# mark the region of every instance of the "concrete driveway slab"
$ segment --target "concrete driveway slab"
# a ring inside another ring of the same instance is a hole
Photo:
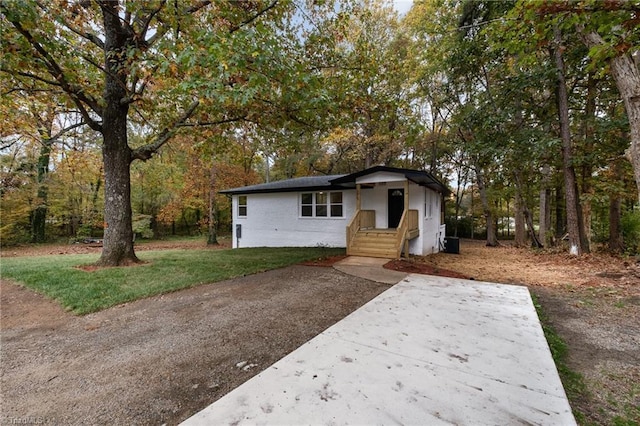
[[[413,274],[278,362],[183,423],[187,425],[224,424],[457,424],[481,425],[508,424],[574,425],[572,414],[527,289],[520,287]]]

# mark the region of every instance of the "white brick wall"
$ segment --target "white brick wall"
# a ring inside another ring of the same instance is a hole
[[[346,247],[346,228],[355,211],[356,190],[344,190],[343,195],[343,218],[313,218],[300,216],[300,192],[257,194],[247,194],[247,217],[238,217],[237,205],[238,195],[233,195],[233,247],[310,247],[317,246]],[[236,239],[236,224],[240,224],[242,228],[240,240]]]
[[[238,217],[238,195],[233,195],[233,247],[311,247],[315,246],[346,247],[346,227],[354,214],[356,201],[356,190],[343,190],[343,218],[313,218],[300,216],[300,192],[256,194],[247,194],[247,217]],[[437,236],[440,229],[440,194],[412,183],[409,186],[410,208],[419,211],[420,236],[410,242],[410,253],[417,255],[426,255],[440,251]],[[403,182],[389,182],[384,185],[377,184],[374,188],[362,190],[361,197],[362,210],[376,210],[376,228],[387,228],[388,189],[405,187]],[[430,192],[433,204],[431,218],[425,218],[425,197]],[[242,225],[241,239],[236,238],[236,224]]]

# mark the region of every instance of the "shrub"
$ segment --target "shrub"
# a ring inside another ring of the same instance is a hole
[[[133,216],[132,221],[132,226],[134,234],[144,239],[148,239],[153,237],[153,231],[151,227],[152,216],[148,215],[138,214]]]
[[[625,252],[630,255],[635,255],[640,254],[640,209],[635,211],[629,211],[622,216],[621,223],[623,236],[625,247]]]

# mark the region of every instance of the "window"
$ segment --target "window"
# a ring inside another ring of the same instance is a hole
[[[342,192],[317,192],[313,193],[301,193],[301,217],[343,217],[343,199]]]
[[[432,197],[432,192],[428,189],[425,188],[425,218],[430,219],[428,218],[432,218],[433,214],[433,206],[432,202],[435,197]]]
[[[302,193],[301,204],[302,207],[301,214],[304,217],[312,217],[313,215],[313,194],[311,193]]]
[[[331,217],[343,217],[342,192],[332,192],[330,195],[330,213]]]
[[[242,195],[238,196],[238,216],[241,217],[246,217],[247,215],[247,196],[245,195]]]
[[[319,192],[315,194],[316,202],[316,212],[315,216],[318,217],[326,217],[327,215],[327,193],[323,192]]]

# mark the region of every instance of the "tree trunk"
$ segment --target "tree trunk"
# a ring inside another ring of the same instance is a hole
[[[122,102],[126,95],[126,50],[127,38],[119,17],[118,2],[101,2],[105,33],[105,86],[103,95],[104,105],[102,120],[103,145],[102,149],[105,181],[105,205],[104,214],[105,228],[102,254],[97,264],[101,266],[116,266],[139,262],[134,252],[133,241],[131,197],[130,166],[132,159],[127,137],[128,102]]]
[[[624,243],[621,222],[621,206],[622,206],[620,194],[616,193],[610,195],[609,214],[609,239],[608,243],[609,251],[618,254],[624,252]]]
[[[628,118],[630,129],[630,146],[626,153],[633,167],[635,180],[637,189],[638,200],[640,200],[640,71],[630,54],[633,50],[629,50],[628,52],[620,54],[610,60],[610,70],[624,103]],[[590,48],[605,44],[604,40],[597,32],[591,32],[586,34],[582,33],[582,37],[585,44]]]
[[[102,186],[102,175],[96,179],[95,185],[91,185],[93,186],[93,192],[91,204],[91,209],[90,218],[93,223],[96,223],[96,220],[99,216],[98,204],[100,191]]]
[[[454,237],[458,237],[459,225],[460,212],[462,200],[464,194],[464,190],[467,185],[467,181],[469,170],[468,168],[463,168],[463,165],[458,165],[456,172],[456,180],[455,205]],[[471,187],[471,195],[473,198],[473,190]],[[473,209],[473,201],[472,203],[472,211]]]
[[[488,200],[487,192],[483,174],[480,168],[477,166],[476,173],[477,181],[484,215],[486,222],[487,237],[486,244],[488,246],[495,247],[499,245],[497,238],[495,225],[491,209]]]
[[[564,219],[564,209],[563,211],[564,200],[563,193],[561,185],[558,184],[555,189],[555,233],[556,241],[562,238],[566,230],[566,223]]]
[[[37,243],[43,243],[46,239],[46,220],[48,209],[48,190],[47,179],[52,140],[44,140],[41,147],[37,167],[37,206],[33,212],[32,223],[32,242]]]
[[[457,168],[457,183],[455,197],[455,210],[454,231],[453,236],[458,237],[459,220],[460,214],[460,205],[462,196],[461,195],[462,188],[463,186],[461,182],[461,168]]]
[[[578,225],[580,241],[582,253],[590,253],[590,239],[588,238],[587,227],[585,220],[585,215],[583,211],[582,203],[580,202],[578,194],[579,194],[577,184],[575,190],[577,201],[576,207],[578,214]],[[590,221],[590,215],[589,218],[589,227],[591,226]],[[589,207],[590,209],[590,202]]]
[[[524,209],[524,214],[526,225],[530,235],[531,239],[531,246],[535,248],[543,248],[544,246],[538,237],[535,231],[533,224],[533,216],[529,208],[525,204]]]
[[[516,192],[516,203],[517,207],[516,218],[516,246],[523,247],[526,245],[526,238],[527,230],[530,236],[532,247],[539,248],[543,247],[543,246],[535,232],[533,225],[533,218],[527,202],[527,198],[524,196],[525,192],[524,178],[523,180],[520,170],[515,172]]]
[[[105,198],[104,217],[105,225],[102,255],[96,264],[103,266],[115,266],[126,265],[133,262],[139,262],[134,252],[133,243],[130,174],[130,150],[126,141],[126,118],[118,117],[108,120],[109,114],[105,113],[103,119],[105,128],[103,142],[103,155],[105,186]]]
[[[471,197],[471,230],[470,235],[471,233],[471,239],[475,239],[475,224],[474,203],[474,193],[473,188],[472,186],[470,195]]]
[[[566,85],[564,61],[562,55],[562,34],[557,24],[554,30],[554,56],[557,74],[556,97],[560,127],[560,133],[562,144],[562,151],[565,193],[567,224],[567,229],[569,236],[570,255],[582,255],[582,250],[578,209],[578,198],[575,171],[574,169],[569,117],[568,97]]]
[[[586,253],[590,251],[592,235],[591,229],[592,217],[592,199],[594,191],[592,180],[593,169],[594,133],[593,126],[596,119],[596,97],[597,81],[590,73],[587,83],[587,95],[585,105],[585,116],[583,120],[583,128],[584,146],[581,158],[581,189],[583,196],[581,201],[583,246]]]
[[[621,253],[625,251],[623,232],[621,224],[622,210],[622,195],[619,190],[613,190],[609,192],[609,235],[608,248],[613,253]],[[616,159],[610,163],[615,176],[621,180],[623,180],[623,174],[621,159]]]
[[[540,202],[539,209],[540,210],[538,239],[543,246],[548,246],[549,241],[548,232],[550,228],[551,222],[550,195],[551,195],[550,190],[548,187],[551,171],[549,165],[544,165],[542,172],[543,176],[542,180],[539,198]]]
[[[216,222],[216,204],[215,200],[216,194],[216,168],[214,163],[210,170],[209,202],[208,211],[209,216],[208,231],[208,236],[207,245],[218,245],[217,237]]]
[[[523,200],[521,195],[519,193],[516,196],[515,227],[515,236],[514,243],[516,247],[524,247],[526,243],[525,214],[524,213],[525,209]],[[521,190],[517,189],[518,192]]]
[[[43,243],[46,239],[46,221],[48,210],[48,184],[47,179],[48,175],[51,151],[54,142],[52,139],[53,122],[55,115],[54,107],[49,106],[42,112],[38,111],[34,108],[31,110],[33,118],[39,123],[38,130],[41,145],[37,165],[37,205],[31,215],[32,238],[30,239],[35,243]]]

